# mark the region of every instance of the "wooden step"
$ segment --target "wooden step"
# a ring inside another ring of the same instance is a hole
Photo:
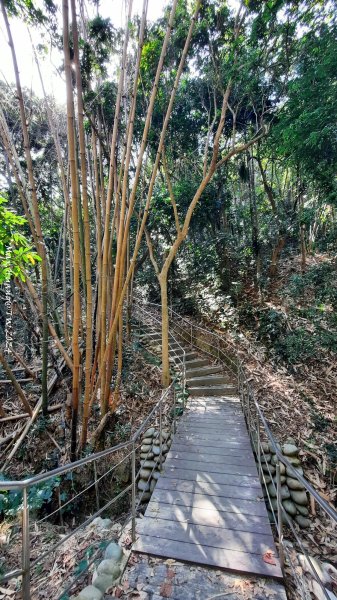
[[[237,388],[233,386],[220,385],[216,386],[206,386],[192,387],[188,387],[188,389],[190,396],[230,396],[237,395]]]
[[[195,352],[185,352],[185,361],[188,362],[195,359],[196,358],[198,358],[198,354]],[[184,355],[184,353],[180,351],[182,350],[173,351],[170,350],[170,357],[173,358],[177,358],[182,359]]]
[[[223,384],[232,385],[234,384],[233,379],[228,376],[212,374],[208,376],[191,378],[187,378],[187,383],[188,387],[212,386],[215,385],[215,386]]]
[[[221,373],[223,369],[221,368],[223,367],[215,365],[213,366],[209,366],[193,369],[189,369],[186,373],[186,377],[188,378],[201,377],[213,374]]]
[[[209,361],[206,359],[199,358],[195,359],[186,361],[186,371],[199,367],[203,367],[209,365]]]

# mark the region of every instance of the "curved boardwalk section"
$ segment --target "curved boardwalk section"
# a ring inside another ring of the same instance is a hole
[[[282,579],[282,574],[276,551],[258,474],[241,406],[238,398],[234,396],[194,396],[189,399],[186,410],[181,418],[161,476],[153,493],[144,517],[138,525],[138,538],[132,550],[137,552],[210,566],[245,574]]]

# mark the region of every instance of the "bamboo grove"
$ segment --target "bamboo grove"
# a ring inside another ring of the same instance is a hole
[[[25,217],[30,238],[39,258],[33,269],[25,269],[24,277],[13,277],[14,291],[37,317],[42,333],[36,336],[41,346],[42,374],[41,400],[32,410],[24,392],[18,389],[24,409],[31,414],[30,423],[42,412],[48,414],[47,370],[49,360],[55,365],[60,358],[72,373],[71,404],[71,456],[73,460],[90,442],[96,443],[110,415],[118,407],[122,380],[124,343],[130,324],[136,276],[145,260],[151,265],[159,286],[162,311],[162,382],[165,387],[170,383],[168,344],[168,287],[169,273],[191,231],[191,224],[202,215],[205,194],[223,178],[243,194],[248,194],[252,219],[252,243],[256,267],[255,280],[258,287],[260,278],[257,208],[250,186],[258,178],[271,205],[276,233],[270,269],[275,275],[286,237],[275,198],[275,179],[264,157],[280,104],[271,101],[276,90],[280,99],[284,93],[296,53],[296,33],[290,24],[291,11],[300,10],[294,3],[268,3],[269,9],[252,2],[237,3],[234,10],[221,1],[197,0],[189,3],[173,0],[159,23],[151,26],[148,21],[148,0],[144,0],[140,17],[133,19],[133,0],[126,2],[125,27],[108,39],[107,24],[101,19],[96,41],[103,63],[107,45],[115,63],[112,87],[102,65],[86,69],[86,59],[94,53],[93,26],[87,17],[83,0],[63,0],[58,7],[62,33],[56,41],[62,54],[66,109],[61,117],[44,87],[40,72],[47,129],[56,168],[52,176],[60,192],[62,216],[58,232],[58,249],[54,257],[47,249],[45,215],[31,139],[30,110],[22,89],[15,44],[11,28],[11,16],[15,11],[30,20],[30,27],[46,27],[46,16],[20,2],[15,10],[11,2],[1,1],[2,15],[11,52],[15,86],[10,92],[17,105],[20,122],[19,132],[15,140],[10,129],[6,101],[0,113],[1,146],[6,159],[6,171],[16,190],[14,209]],[[163,187],[173,229],[162,251],[160,226],[156,231],[156,204],[153,199],[159,182]],[[175,188],[179,170],[189,169],[194,182],[184,206],[176,197]],[[179,123],[179,110],[192,102],[189,125]],[[202,74],[203,92],[187,88],[195,73]],[[303,199],[303,187],[298,174],[293,194]],[[243,172],[235,184],[229,177],[234,165]],[[276,16],[281,7],[289,17],[276,27]],[[257,26],[264,27],[263,41],[254,46]],[[15,385],[19,386],[3,354],[1,361]],[[193,150],[186,148],[180,136],[193,136]],[[93,409],[99,405],[99,423],[90,426]],[[38,70],[41,60],[36,49],[35,56]],[[18,145],[23,148],[24,160],[19,156]],[[295,169],[287,167],[293,182]],[[199,99],[193,107],[193,92]]]

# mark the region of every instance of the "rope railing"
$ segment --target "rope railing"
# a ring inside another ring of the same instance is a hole
[[[140,476],[141,467],[137,469],[140,459],[141,437],[150,426],[155,426],[159,429],[160,453],[162,444],[162,431],[164,427],[172,426],[173,433],[176,427],[176,389],[180,381],[184,391],[183,404],[185,396],[185,352],[182,345],[171,335],[170,340],[182,351],[177,357],[176,361],[179,371],[175,375],[169,387],[162,392],[159,399],[130,439],[102,451],[91,454],[71,463],[60,466],[50,471],[20,480],[0,481],[0,492],[6,492],[17,491],[22,493],[21,524],[21,540],[22,544],[21,567],[4,574],[1,578],[1,584],[15,578],[22,576],[22,594],[23,600],[30,600],[32,580],[36,575],[34,570],[46,559],[77,534],[85,529],[98,517],[104,513],[120,500],[130,495],[129,504],[131,515],[132,539],[135,540],[137,511],[140,509],[144,493],[142,491],[137,499],[137,487]],[[64,502],[50,514],[38,520],[34,520],[30,504],[29,492],[34,487],[43,484],[56,478],[61,481],[62,477],[74,476],[77,470],[82,470],[89,465],[94,465],[94,479],[82,489]],[[49,518],[62,515],[62,511],[69,507],[95,487],[96,496],[96,511],[54,544],[35,558],[31,559],[32,547],[36,551],[38,527]],[[98,487],[100,482],[109,475],[113,475],[117,468],[127,461],[131,461],[131,482],[124,489],[100,506],[100,501]],[[144,323],[146,315],[141,307],[137,307],[140,326],[145,327],[148,331],[152,331],[152,327]],[[74,585],[80,579],[78,574],[56,597],[60,600]],[[107,460],[111,461],[116,456],[116,464],[105,467]],[[103,473],[98,475],[98,468],[101,464],[105,468]],[[93,561],[87,563],[87,570]],[[171,353],[175,356],[174,348]],[[121,457],[122,452],[126,454]]]
[[[264,414],[254,395],[254,391],[246,375],[243,363],[233,349],[220,335],[205,328],[180,315],[170,307],[169,314],[171,319],[170,326],[173,331],[188,344],[223,364],[238,379],[238,390],[253,449],[255,454],[259,475],[264,485],[276,528],[276,534],[279,544],[279,551],[281,567],[285,567],[285,558],[296,582],[298,591],[302,600],[308,600],[308,590],[293,563],[288,546],[285,542],[283,529],[285,525],[289,528],[299,548],[305,557],[311,570],[312,576],[319,586],[324,598],[331,598],[324,584],[321,580],[316,568],[291,519],[282,504],[280,468],[281,463],[300,483],[308,494],[312,497],[323,512],[333,523],[337,524],[337,511],[326,501],[281,452],[279,444],[272,433]],[[268,464],[264,450],[262,437],[272,447],[278,461],[276,468],[276,487],[271,472],[268,473],[276,494],[277,510],[273,509],[266,479],[262,466]],[[148,304],[156,314],[161,310],[160,305],[153,303]]]

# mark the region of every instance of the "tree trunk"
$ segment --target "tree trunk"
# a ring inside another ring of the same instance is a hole
[[[285,236],[279,236],[277,242],[277,243],[272,252],[271,263],[269,269],[269,276],[272,278],[276,277],[278,270],[278,263],[280,256],[285,244],[286,240]]]

